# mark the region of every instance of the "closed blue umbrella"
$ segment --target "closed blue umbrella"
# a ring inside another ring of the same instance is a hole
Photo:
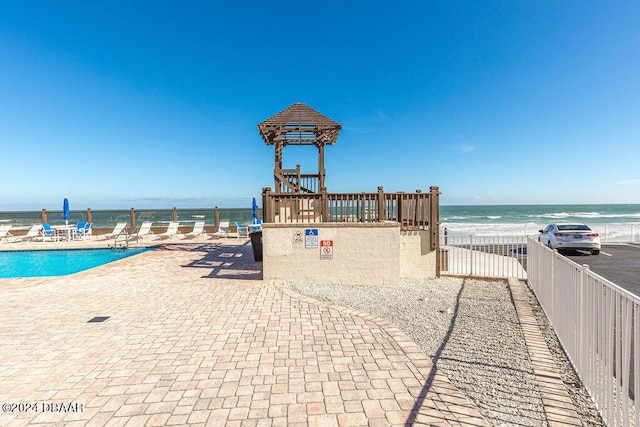
[[[253,221],[254,224],[257,223],[257,204],[256,199],[257,198],[253,197],[252,204],[252,215],[254,220]]]
[[[64,198],[63,205],[63,219],[65,220],[65,224],[69,225],[68,224],[68,220],[70,219],[70,216],[69,203],[67,198]]]

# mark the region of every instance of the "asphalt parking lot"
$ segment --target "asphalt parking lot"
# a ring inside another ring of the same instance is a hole
[[[581,265],[587,264],[592,271],[640,297],[640,245],[636,244],[603,244],[599,255],[592,255],[586,251],[566,251],[561,253],[566,257]]]

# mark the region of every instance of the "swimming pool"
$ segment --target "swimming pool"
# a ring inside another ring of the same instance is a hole
[[[101,249],[42,250],[18,251],[0,251],[0,278],[17,278],[67,275],[99,266],[124,258],[139,254],[154,248],[133,248],[123,249],[103,248]]]

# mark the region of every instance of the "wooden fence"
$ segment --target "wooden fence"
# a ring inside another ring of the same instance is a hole
[[[402,231],[430,230],[432,250],[436,248],[438,244],[439,212],[439,192],[438,187],[432,186],[427,194],[418,190],[414,193],[385,193],[382,187],[378,187],[378,193],[327,193],[325,188],[318,193],[274,193],[269,187],[262,189],[264,215],[263,220],[268,223],[298,223],[343,222],[372,223],[384,221],[394,221],[399,222]]]

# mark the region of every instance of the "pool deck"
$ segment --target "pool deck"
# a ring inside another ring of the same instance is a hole
[[[70,276],[0,280],[0,404],[35,404],[35,408],[21,413],[17,406],[0,414],[0,425],[75,425],[146,426],[158,425],[295,426],[488,425],[473,404],[434,368],[429,358],[402,332],[388,322],[368,314],[315,301],[274,284],[262,283],[261,264],[254,262],[249,241],[245,239],[228,239],[187,244],[177,243]],[[45,243],[45,248],[76,246],[71,244]],[[42,243],[20,244],[21,249],[42,247]],[[104,322],[88,322],[97,317],[107,317]],[[2,250],[19,245],[6,244]]]

